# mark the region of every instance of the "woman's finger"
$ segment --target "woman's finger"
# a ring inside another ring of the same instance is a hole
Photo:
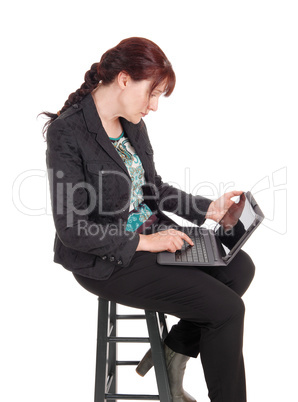
[[[182,239],[184,240],[188,243],[193,246],[194,244],[190,238],[187,234],[181,231],[175,229],[171,229],[170,228],[169,233],[174,236],[178,236]]]
[[[194,245],[193,241],[190,238],[186,233],[179,231],[179,233],[180,237],[192,246]]]
[[[225,196],[229,199],[233,198],[234,197],[239,196],[243,194],[243,191],[238,191],[234,190],[236,191],[230,191],[232,192],[225,193]]]

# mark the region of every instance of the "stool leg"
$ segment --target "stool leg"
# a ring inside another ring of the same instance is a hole
[[[108,381],[109,381],[107,389],[107,393],[115,394],[117,387],[117,367],[116,363],[117,359],[117,342],[109,342],[108,345],[108,362],[107,360],[108,368]],[[108,330],[109,332],[109,336],[113,337],[117,337],[117,303],[110,301],[109,318],[109,322],[110,326]],[[117,401],[109,399],[111,402],[115,402]]]
[[[160,330],[159,323],[157,317],[157,313],[152,311],[145,310],[146,319],[152,352],[152,356],[153,360],[156,378],[160,400],[162,402],[168,402],[172,401],[172,399],[169,385],[163,347],[160,335]]]
[[[161,328],[161,334],[162,340],[164,340],[168,334],[168,330],[167,326],[166,317],[164,313],[158,313],[159,320]]]
[[[104,402],[105,398],[106,383],[107,357],[107,349],[108,327],[108,315],[109,301],[99,298],[98,301],[98,318],[97,341],[96,368],[95,383],[95,402]]]

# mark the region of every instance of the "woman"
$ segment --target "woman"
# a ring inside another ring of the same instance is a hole
[[[199,196],[193,196],[164,183],[155,170],[152,149],[143,119],[150,111],[157,111],[160,95],[170,96],[175,86],[175,74],[169,61],[157,45],[145,38],[128,38],[106,52],[99,62],[91,66],[80,89],[71,94],[58,114],[46,113],[49,119],[45,127],[47,131],[47,164],[49,172],[53,214],[56,230],[54,261],[72,271],[77,281],[90,292],[125,305],[168,313],[180,318],[179,323],[173,327],[165,340],[165,352],[172,395],[175,402],[193,402],[194,398],[183,390],[182,383],[185,366],[189,358],[200,354],[211,402],[246,402],[244,365],[242,354],[244,307],[241,297],[248,287],[254,275],[254,266],[248,255],[241,251],[226,268],[159,266],[156,261],[156,253],[165,250],[174,252],[182,247],[183,242],[193,243],[162,210],[172,212],[200,226],[207,217],[219,222],[233,202],[231,198],[242,193],[235,191],[226,194],[215,201]],[[143,376],[151,365],[149,352],[136,369]]]

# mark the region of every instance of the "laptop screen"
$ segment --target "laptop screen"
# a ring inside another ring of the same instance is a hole
[[[226,260],[232,257],[237,250],[245,243],[248,238],[264,218],[263,214],[251,193],[247,192],[242,194],[237,202],[231,206],[220,222],[220,225],[223,226],[226,232],[226,236],[231,236],[231,241],[233,237],[233,247],[230,249],[223,244],[226,255],[223,259]]]

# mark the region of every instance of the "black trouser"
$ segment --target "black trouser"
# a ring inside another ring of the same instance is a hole
[[[244,305],[241,297],[248,287],[254,276],[254,266],[249,256],[241,250],[227,267],[201,267],[163,266],[156,264],[156,253],[144,252],[136,252],[129,267],[123,268],[117,267],[111,277],[105,281],[95,280],[75,275],[78,282],[89,291],[106,299],[115,301],[121,304],[143,309],[147,309],[167,313],[180,318],[179,324],[173,326],[164,342],[175,352],[194,357],[200,354],[211,402],[246,402],[245,376],[242,352]]]

